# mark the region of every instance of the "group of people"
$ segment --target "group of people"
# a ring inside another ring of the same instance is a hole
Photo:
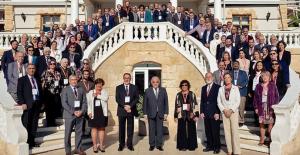
[[[89,59],[82,60],[85,48],[93,41],[116,25],[122,22],[170,22],[185,31],[187,35],[191,35],[200,40],[205,47],[210,48],[211,53],[215,56],[219,69],[212,73],[208,72],[205,76],[206,84],[201,91],[201,102],[197,103],[196,94],[190,90],[191,84],[186,80],[181,81],[179,87],[181,91],[176,94],[174,116],[178,123],[177,135],[177,149],[182,151],[189,150],[195,150],[198,146],[197,142],[196,123],[199,118],[204,119],[207,146],[203,151],[212,151],[217,155],[220,151],[220,120],[223,120],[225,137],[228,153],[241,154],[239,140],[238,127],[245,123],[244,112],[246,107],[254,111],[253,119],[255,118],[260,128],[260,141],[258,145],[265,145],[265,135],[267,135],[266,143],[271,141],[271,130],[275,122],[275,117],[272,105],[279,103],[290,85],[289,80],[289,66],[291,62],[291,53],[285,50],[286,46],[285,42],[277,40],[276,36],[271,36],[271,41],[266,43],[265,38],[261,33],[257,32],[254,37],[248,35],[248,28],[240,28],[229,22],[223,24],[214,17],[209,8],[206,15],[200,14],[196,15],[192,9],[186,9],[182,7],[174,8],[170,2],[166,5],[151,4],[147,6],[131,6],[127,0],[123,6],[118,4],[117,9],[105,9],[103,14],[100,8],[92,17],[87,19],[87,23],[78,20],[68,26],[54,24],[52,30],[46,33],[40,30],[40,36],[31,38],[31,42],[28,42],[28,36],[23,33],[20,43],[15,40],[10,41],[11,49],[3,53],[1,64],[7,84],[7,90],[18,105],[22,106],[23,110],[22,122],[28,132],[28,143],[30,148],[38,146],[34,140],[37,130],[39,115],[42,111],[46,113],[46,126],[57,126],[56,119],[61,117],[65,118],[65,148],[66,154],[71,154],[71,133],[75,127],[75,153],[86,154],[82,149],[82,135],[89,132],[88,125],[91,129],[90,133],[92,138],[94,152],[105,152],[105,128],[108,124],[108,93],[103,87],[105,83],[103,79],[95,77]],[[163,151],[163,121],[167,119],[169,112],[167,90],[161,86],[159,77],[154,76],[151,80],[151,87],[146,90],[144,94],[143,113],[149,124],[149,151],[156,149]],[[119,122],[119,146],[118,151],[122,151],[126,145],[129,150],[134,151],[133,140],[134,118],[137,114],[136,105],[139,99],[139,94],[137,86],[131,84],[131,74],[126,72],[123,76],[123,84],[116,87],[116,101],[118,105],[117,114]],[[268,125],[266,134],[264,125]],[[125,136],[127,131],[127,142]]]

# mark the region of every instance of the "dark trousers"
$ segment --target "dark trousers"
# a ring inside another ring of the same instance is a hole
[[[198,147],[197,138],[196,128],[196,124],[194,120],[188,120],[183,118],[179,118],[178,120],[177,135],[177,149],[185,149],[194,150]]]
[[[62,107],[61,104],[60,95],[58,94],[54,94],[48,93],[46,94],[45,95],[45,110],[46,116],[47,126],[56,126],[56,121],[55,123],[56,118],[60,117],[61,115],[61,111]]]
[[[82,134],[83,119],[85,118],[81,117],[77,118],[77,117],[75,118],[65,118],[65,138],[64,136],[65,152],[67,153],[71,153],[71,136],[74,125],[75,127],[75,149],[80,150],[82,145],[82,138],[83,132]]]
[[[163,118],[160,118],[157,113],[157,115],[153,118],[148,118],[149,128],[149,142],[150,146],[155,147],[153,146],[160,147],[163,145]]]
[[[205,118],[204,121],[205,128],[205,132],[207,140],[207,148],[216,149],[220,149],[220,122],[218,119],[217,121],[213,118]]]
[[[125,146],[125,136],[126,124],[126,120],[127,122],[127,147],[129,147],[133,146],[132,142],[133,140],[134,124],[134,116],[118,116],[119,122],[119,145],[123,147]]]
[[[27,131],[28,135],[27,144],[28,142],[29,146],[34,146],[35,142],[36,133],[38,125],[39,114],[40,108],[40,104],[39,106],[38,102],[33,103],[33,104],[32,108],[24,111],[22,117],[22,122]]]

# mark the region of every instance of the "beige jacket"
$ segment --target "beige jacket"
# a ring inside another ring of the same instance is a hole
[[[101,104],[104,116],[108,117],[107,116],[108,110],[108,101],[109,97],[107,92],[103,89],[102,88],[101,95],[98,95],[97,98],[98,99],[101,101]],[[92,90],[90,91],[86,94],[88,110],[87,109],[88,114],[92,114],[92,116],[94,116],[94,97],[93,95],[95,90]],[[93,119],[93,117],[91,118]]]

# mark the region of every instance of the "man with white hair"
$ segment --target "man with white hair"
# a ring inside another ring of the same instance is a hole
[[[54,58],[50,56],[51,49],[49,47],[45,47],[43,52],[43,56],[38,57],[37,62],[37,71],[36,76],[37,74],[38,78],[40,78],[43,72],[47,70],[48,66],[48,61],[50,61],[50,57],[51,58],[55,59]]]

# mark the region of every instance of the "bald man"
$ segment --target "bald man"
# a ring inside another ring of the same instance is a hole
[[[150,146],[149,151],[153,151],[155,147],[155,145],[158,150],[163,151],[163,121],[167,119],[167,116],[169,112],[168,105],[168,97],[166,89],[160,86],[160,79],[156,76],[155,76],[151,78],[151,87],[147,89],[146,89],[144,97],[143,111],[145,116],[143,117],[148,118],[149,128],[149,142]]]
[[[92,18],[88,18],[87,21],[87,25],[84,25],[84,31],[88,34],[89,40],[89,42],[91,42],[97,39],[98,35],[98,28],[97,26],[93,24],[93,20]]]

